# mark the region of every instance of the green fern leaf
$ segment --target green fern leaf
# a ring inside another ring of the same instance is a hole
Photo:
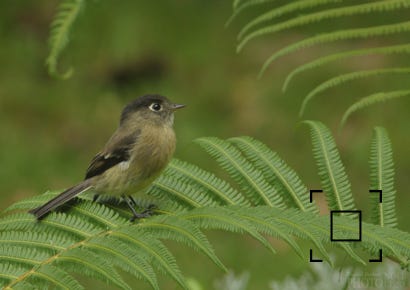
[[[398,45],[382,47],[376,47],[354,50],[333,54],[318,58],[312,61],[301,65],[296,68],[287,75],[286,79],[282,88],[282,91],[285,92],[289,86],[289,83],[293,80],[295,76],[307,71],[330,63],[336,61],[344,60],[344,59],[352,57],[369,55],[376,54],[380,54],[384,55],[395,54],[403,53],[408,54],[410,53],[410,44],[406,44],[402,45]]]
[[[172,176],[185,183],[187,183],[194,187],[201,192],[206,192],[207,195],[214,197],[221,204],[234,205],[238,204],[243,205],[250,205],[250,203],[235,189],[226,182],[218,178],[214,175],[192,164],[175,159],[174,158],[167,168],[164,174]]]
[[[254,27],[264,22],[277,18],[296,11],[305,9],[336,2],[341,2],[341,0],[302,0],[298,1],[295,1],[273,9],[269,11],[264,13],[245,25],[238,35],[238,39],[242,39],[246,33]]]
[[[74,248],[64,252],[60,255],[55,257],[55,262],[59,267],[68,271],[76,272],[90,277],[99,279],[107,283],[118,286],[122,289],[131,289],[123,280],[114,268],[105,260],[91,251],[89,251],[84,249]]]
[[[111,233],[112,236],[130,244],[130,247],[136,247],[142,250],[146,254],[152,258],[152,262],[161,270],[169,275],[184,289],[188,289],[188,287],[177,265],[174,257],[164,245],[158,240],[154,238],[147,232],[142,231],[137,228],[131,227],[123,227],[118,230]]]
[[[270,33],[274,33],[289,29],[294,27],[307,25],[308,24],[321,21],[327,19],[334,19],[338,17],[349,16],[360,14],[364,14],[376,12],[397,10],[410,7],[410,1],[402,0],[392,0],[390,1],[382,1],[366,3],[352,6],[335,8],[323,11],[316,12],[306,15],[302,15],[280,23],[258,29],[243,37],[243,40],[237,45],[237,52],[240,52],[249,41],[257,37]]]
[[[216,205],[216,201],[215,201],[208,195],[207,195],[205,190],[201,190],[199,191],[194,187],[189,184],[182,182],[171,176],[167,175],[161,175],[148,190],[147,193],[152,196],[165,200],[171,200],[187,209],[199,207],[212,205]]]
[[[27,282],[18,282],[13,288],[13,289],[18,290],[34,290],[38,289],[38,285],[36,286]],[[75,288],[71,288],[74,289],[84,289],[80,284],[79,287]],[[1,283],[0,285],[1,287]]]
[[[296,207],[304,211],[318,212],[318,211],[314,204],[310,203],[307,189],[298,176],[296,172],[292,169],[279,157],[277,153],[273,152],[266,146],[262,143],[249,137],[242,137],[238,138],[228,139],[239,148],[249,161],[253,163],[255,167],[261,171],[266,179],[281,195],[283,199],[288,201],[291,206]]]
[[[300,111],[299,116],[303,115],[306,108],[307,103],[314,97],[320,93],[331,88],[342,84],[348,82],[358,79],[363,78],[381,75],[390,74],[406,74],[410,73],[410,67],[406,67],[404,68],[391,68],[379,69],[371,70],[357,71],[350,73],[340,75],[330,79],[320,84],[315,88],[307,94],[303,101]]]
[[[40,250],[35,251],[29,248],[18,246],[7,246],[9,247],[2,246],[0,249],[0,261],[7,261],[11,263],[25,264],[26,265],[32,266],[40,264],[42,260],[48,258],[49,254],[45,251],[38,251]]]
[[[259,207],[255,208],[251,208],[247,209],[241,211],[241,217],[248,220],[253,224],[254,224],[257,230],[262,233],[279,238],[283,240],[288,243],[303,260],[305,260],[305,255],[300,248],[293,238],[289,233],[288,235],[289,226],[285,229],[281,228],[280,225],[275,224],[275,222],[272,218],[270,214],[267,214],[263,207]],[[318,242],[314,239],[313,240],[314,242]],[[269,213],[270,211],[273,209],[269,209]],[[322,244],[318,243],[320,246]],[[326,251],[323,252],[326,253]]]
[[[70,245],[75,242],[75,240],[52,231],[48,232],[32,232],[6,231],[2,231],[0,238],[0,246],[17,246],[17,245],[21,246],[30,247],[55,251],[63,250]]]
[[[259,77],[261,77],[269,66],[273,62],[279,58],[304,48],[308,48],[317,45],[337,41],[351,39],[357,39],[368,38],[378,36],[383,36],[407,32],[410,31],[410,21],[406,21],[408,22],[403,22],[392,24],[383,25],[365,28],[345,29],[340,30],[322,34],[299,41],[291,44],[281,49],[275,53],[270,56],[264,63],[260,72]]]
[[[145,222],[140,224],[140,228],[147,228],[152,236],[163,239],[172,239],[186,244],[197,250],[199,250],[209,257],[215,264],[223,270],[227,271],[226,267],[222,263],[215,254],[213,249],[206,237],[195,224],[187,220],[183,220],[172,216],[157,216],[159,217],[154,217]]]
[[[5,285],[8,285],[10,281],[13,281],[22,275],[26,272],[26,269],[21,266],[13,264],[8,263],[0,262],[0,285],[3,289],[7,289]]]
[[[84,246],[88,249],[95,251],[120,268],[132,274],[133,276],[146,281],[151,285],[153,289],[159,289],[158,283],[153,269],[149,263],[141,256],[141,253],[128,245],[117,239],[109,237],[98,237],[94,238],[87,242]]]
[[[179,217],[186,219],[191,220],[198,224],[201,228],[210,229],[221,229],[227,231],[241,233],[247,233],[258,241],[273,253],[275,254],[276,252],[268,241],[255,229],[254,225],[243,218],[235,212],[226,207],[214,207],[210,208],[198,208],[185,213],[178,214]]]
[[[331,133],[327,127],[318,121],[304,121],[303,124],[310,125],[314,157],[316,161],[323,189],[325,193],[330,210],[355,210],[354,203],[349,181],[343,165],[333,137]],[[353,213],[345,213],[345,215],[351,216],[355,216]]]
[[[297,176],[279,157],[263,144],[246,136],[225,141],[214,138],[201,138],[208,150],[239,184],[239,178],[246,179],[241,186],[243,193],[235,190],[227,183],[197,167],[180,161],[173,162],[153,187],[160,185],[165,193],[157,194],[166,200],[166,192],[173,196],[175,206],[159,209],[155,213],[167,213],[129,223],[129,216],[115,198],[112,205],[106,199],[102,205],[80,197],[72,203],[61,208],[65,212],[53,212],[40,222],[36,222],[33,216],[26,213],[14,212],[33,208],[59,193],[54,192],[19,202],[9,208],[0,219],[0,285],[6,289],[44,289],[48,288],[83,289],[70,273],[75,272],[94,277],[123,289],[130,289],[116,270],[121,269],[147,282],[155,289],[159,289],[155,269],[163,272],[181,285],[185,289],[189,289],[173,255],[161,241],[170,239],[189,246],[205,254],[221,268],[225,268],[214,252],[202,229],[215,229],[248,234],[270,250],[275,251],[264,235],[276,237],[288,243],[298,255],[306,259],[306,255],[296,242],[295,238],[307,240],[318,248],[322,257],[332,263],[324,246],[329,243],[329,216],[319,216],[315,210],[311,210],[302,192],[305,188]],[[347,210],[354,209],[350,187],[332,136],[327,128],[319,122],[305,121],[311,128],[315,156],[323,186],[331,209]],[[398,262],[404,267],[410,267],[410,234],[394,229],[390,220],[387,227],[364,223],[361,246],[368,254],[375,255],[382,248],[384,255]],[[374,156],[388,158],[371,162],[373,170],[383,168],[383,186],[394,196],[391,167],[389,161],[391,150],[387,135],[382,132],[380,138],[372,143]],[[275,194],[295,195],[287,201],[294,206],[288,210],[268,205],[251,206],[243,203],[245,193],[249,200],[260,199],[260,194],[272,189],[276,188]],[[334,230],[338,234],[349,236],[357,232],[358,222],[350,217],[336,216]],[[365,263],[349,244],[337,243],[354,260]],[[395,211],[394,205],[384,211],[384,216],[390,218]],[[224,193],[225,188],[230,194]]]
[[[396,192],[394,188],[394,164],[393,162],[391,142],[385,129],[381,127],[375,127],[373,133],[371,145],[371,153],[369,161],[370,167],[370,189],[377,190],[382,190],[382,201],[380,204],[378,194],[372,193],[371,199],[372,203],[372,213],[371,220],[372,222],[381,226],[395,227],[397,224],[397,220],[395,214],[395,196]]]
[[[226,27],[230,25],[233,21],[240,14],[247,9],[253,6],[270,2],[277,1],[275,0],[247,0],[246,2],[244,1],[242,5],[242,2],[239,0],[234,0],[233,5],[233,13],[226,23],[225,26]]]
[[[340,127],[343,127],[351,115],[352,114],[357,111],[378,103],[385,101],[402,97],[408,96],[410,95],[410,91],[408,90],[402,90],[404,91],[400,91],[382,92],[373,94],[365,97],[361,99],[349,107],[343,115]]]
[[[241,155],[240,151],[238,150],[226,141],[215,138],[201,138],[196,140],[197,143],[207,151],[210,155],[214,157],[221,167],[225,169],[230,175],[241,187],[243,191],[248,193],[248,197],[253,203],[258,205],[263,204],[280,208],[284,208],[285,206],[281,197],[271,185],[267,182],[263,176],[263,174]]]
[[[395,229],[387,227],[385,231],[381,226],[376,226],[368,223],[362,222],[362,240],[359,246],[371,253],[375,255],[379,255],[379,249],[382,249],[385,256],[389,256],[398,261],[402,266],[407,267],[409,264],[408,255],[410,252],[410,235],[407,233],[399,231],[395,231]],[[341,216],[334,216],[335,222],[333,228],[334,232],[339,234],[350,233],[358,233],[358,224],[351,224],[351,219]],[[389,234],[395,237],[393,238],[389,238]],[[328,221],[326,221],[328,227]]]
[[[46,285],[49,284],[53,284],[57,287],[63,289],[71,290],[72,289],[84,289],[77,281],[70,276],[63,270],[57,267],[49,265],[43,265],[42,267],[33,273],[32,280],[36,281],[36,285],[38,285],[38,279],[50,282],[46,284],[44,288],[48,288]],[[19,282],[16,286],[20,284]]]
[[[46,61],[46,65],[48,66],[48,70],[50,75],[65,79],[69,78],[73,74],[73,69],[71,68],[61,75],[57,70],[57,65],[58,59],[60,55],[66,46],[68,42],[70,31],[75,21],[78,16],[84,5],[84,0],[65,0],[58,6],[58,11],[51,25],[49,41],[50,47],[50,51]]]

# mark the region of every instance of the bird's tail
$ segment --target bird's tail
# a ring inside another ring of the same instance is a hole
[[[89,180],[86,180],[66,190],[43,205],[29,211],[32,214],[39,220],[47,214],[53,209],[67,202],[79,194],[87,190],[91,187]]]

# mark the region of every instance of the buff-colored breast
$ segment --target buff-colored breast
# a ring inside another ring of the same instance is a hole
[[[104,172],[100,182],[94,189],[99,193],[105,193],[115,195],[132,194],[137,193],[151,184],[158,176],[166,166],[172,157],[175,150],[176,140],[175,134],[171,126],[157,126],[153,125],[144,127],[137,139],[130,153],[131,159],[120,163]]]

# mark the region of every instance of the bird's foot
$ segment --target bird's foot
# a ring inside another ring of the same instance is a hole
[[[154,214],[154,210],[157,208],[156,205],[152,204],[150,204],[145,210],[140,213],[133,212],[133,216],[130,219],[131,223],[132,222],[138,219],[145,218],[152,216]]]

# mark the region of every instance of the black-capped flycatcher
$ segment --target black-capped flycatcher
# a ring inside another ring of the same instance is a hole
[[[171,103],[167,98],[159,95],[145,95],[134,100],[125,107],[122,112],[119,126],[103,148],[92,160],[86,172],[85,180],[63,192],[43,205],[30,211],[37,219],[41,219],[52,210],[70,200],[79,194],[88,190],[93,190],[96,194],[95,198],[100,194],[104,194],[122,196],[133,213],[133,219],[143,216],[135,211],[131,195],[140,191],[152,183],[169,162],[175,150],[176,140],[173,128],[174,116],[174,111],[185,106],[183,105]]]

